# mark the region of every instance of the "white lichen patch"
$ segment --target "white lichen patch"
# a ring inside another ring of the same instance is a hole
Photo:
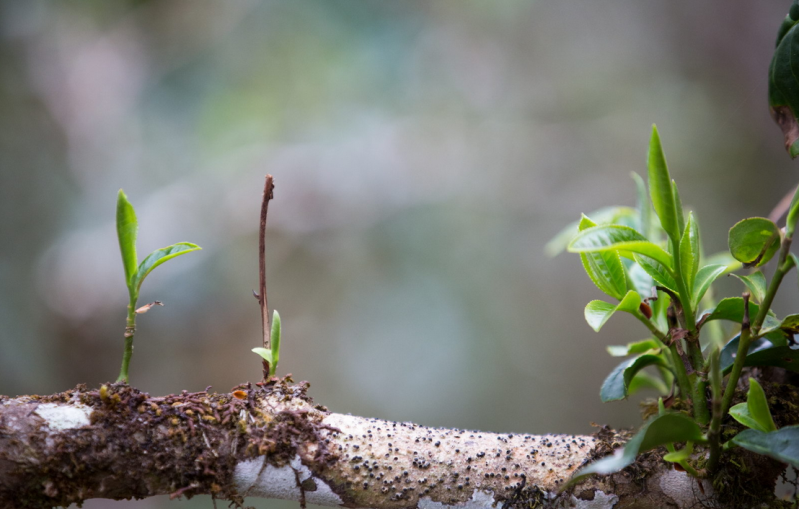
[[[572,495],[571,498],[572,507],[575,509],[612,509],[617,504],[619,500],[618,496],[611,494],[607,494],[599,490],[595,490],[591,500],[580,499]]]
[[[711,500],[714,492],[712,485],[709,481],[702,480],[700,481],[688,475],[687,473],[674,470],[670,470],[662,475],[659,482],[662,492],[669,497],[681,508],[695,507],[703,502],[707,502]],[[702,482],[702,489],[699,488],[698,482]]]
[[[237,491],[244,496],[252,496],[266,498],[274,498],[288,500],[300,500],[301,492],[298,482],[306,484],[305,493],[306,502],[314,504],[328,506],[339,506],[342,502],[341,498],[331,490],[329,486],[322,480],[313,476],[312,472],[302,463],[299,457],[295,456],[291,463],[282,467],[276,467],[270,464],[265,465],[265,455],[260,457],[242,462],[237,465],[234,472],[234,481]]]
[[[418,509],[447,509],[451,508],[466,509],[491,509],[497,507],[497,501],[495,501],[493,493],[485,491],[475,490],[471,498],[465,502],[453,505],[449,505],[433,501],[428,497],[424,497],[420,499],[417,505]]]
[[[53,430],[62,430],[78,428],[90,425],[90,417],[93,410],[89,407],[80,404],[70,405],[50,403],[41,403],[36,408],[35,413],[44,419],[49,428]]]

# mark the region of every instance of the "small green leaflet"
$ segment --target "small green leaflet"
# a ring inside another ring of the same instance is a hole
[[[604,251],[593,253],[579,253],[585,270],[592,282],[602,291],[608,295],[617,299],[622,299],[627,289],[627,281],[625,271],[618,252],[614,251]],[[580,231],[597,225],[584,215],[579,225]]]
[[[605,402],[625,399],[628,394],[628,389],[633,378],[639,371],[648,366],[655,365],[666,365],[659,355],[644,354],[625,361],[615,368],[604,381],[600,391],[601,400]]]
[[[616,357],[639,354],[648,352],[651,350],[660,350],[660,344],[653,339],[646,339],[644,340],[629,343],[625,346],[609,346],[606,348],[610,355]]]
[[[786,224],[785,229],[787,237],[792,238],[796,225],[797,221],[799,218],[799,185],[795,192],[789,207],[789,209],[786,220]]]
[[[643,389],[653,389],[664,395],[669,394],[670,386],[660,378],[649,374],[645,371],[639,371],[631,380],[627,388],[627,392],[628,396],[632,395]]]
[[[704,442],[705,440],[699,426],[688,416],[675,413],[668,413],[655,417],[646,423],[632,439],[621,449],[616,450],[613,455],[601,459],[576,472],[568,484],[573,484],[588,475],[595,474],[605,475],[617,472],[633,463],[637,455],[659,446],[675,442]]]
[[[661,286],[663,286],[676,293],[677,284],[671,274],[670,270],[666,267],[652,258],[638,254],[634,254],[634,259],[639,266],[648,274]]]
[[[281,341],[281,324],[280,317],[277,311],[273,312],[272,324],[270,334],[270,349],[259,347],[253,348],[252,351],[262,357],[269,365],[269,375],[274,377],[278,365]]]
[[[630,226],[635,226],[638,222],[638,212],[634,209],[630,207],[605,207],[588,214],[596,224],[620,224]],[[545,245],[545,252],[548,256],[553,257],[565,250],[569,243],[579,231],[580,220],[571,223],[562,230]]]
[[[714,309],[704,311],[699,317],[698,322],[704,323],[714,320],[727,320],[739,323],[743,321],[744,316],[743,297],[729,297],[721,300]],[[768,313],[762,327],[762,332],[768,329],[779,328],[780,324],[779,320],[773,316],[773,313]],[[759,306],[750,300],[749,303],[749,314],[750,318],[754,318],[759,311]]]
[[[679,232],[683,232],[686,226],[684,217],[683,212],[683,208],[681,200],[677,186],[676,181],[672,179],[671,181],[676,213],[677,213],[677,224]]]
[[[585,309],[585,318],[589,325],[598,333],[602,327],[613,314],[617,311],[625,311],[629,313],[634,314],[638,312],[641,303],[641,299],[638,293],[631,290],[624,297],[618,305],[614,305],[600,300],[595,300],[588,303]]]
[[[762,302],[765,296],[767,285],[765,277],[762,272],[758,271],[747,276],[743,276],[732,274],[731,275],[739,279],[747,286],[756,302]]]
[[[671,452],[663,456],[663,459],[666,461],[676,463],[680,463],[689,459],[693,452],[693,442],[688,441],[685,447],[679,451]]]
[[[723,265],[707,265],[698,270],[696,275],[692,292],[692,301],[694,307],[698,306],[707,291],[715,280],[722,275],[727,272],[727,266]]]
[[[654,259],[668,268],[672,266],[672,256],[660,247],[648,241],[639,233],[630,227],[618,225],[600,225],[582,230],[571,242],[568,247],[568,251],[577,253],[598,252],[610,250],[642,254]]]
[[[754,379],[750,377],[749,382],[750,386],[747,396],[747,401],[736,405],[731,408],[729,412],[736,420],[747,427],[768,433],[777,429],[769,409],[766,396],[760,384]]]
[[[121,188],[118,193],[118,197],[116,211],[116,225],[119,244],[125,272],[126,282],[129,288],[134,287],[131,283],[132,279],[136,273],[138,263],[136,249],[136,241],[138,226],[136,215],[133,207],[129,200]]]
[[[640,175],[633,171],[631,175],[636,185],[637,198],[636,205],[639,215],[639,222],[637,230],[648,239],[652,238],[651,206],[649,201],[645,182]]]
[[[138,291],[143,281],[151,273],[153,269],[169,260],[181,255],[202,249],[198,245],[186,242],[181,242],[159,249],[149,254],[140,264],[130,285]]]
[[[772,258],[779,248],[781,241],[779,228],[771,220],[764,218],[755,217],[742,220],[731,228],[728,239],[730,251],[733,257],[747,266],[762,266]]]
[[[700,256],[699,249],[699,232],[697,224],[693,217],[693,213],[689,213],[688,220],[679,244],[681,272],[688,289],[693,289],[699,265],[699,260]]]
[[[731,439],[733,443],[748,450],[771,457],[781,462],[790,464],[795,467],[799,468],[799,426],[795,425],[793,426],[786,426],[776,431],[767,433],[753,429],[744,430]]]
[[[653,124],[647,160],[650,197],[657,215],[663,228],[675,244],[680,240],[680,232],[671,179],[663,152],[657,127]]]
[[[769,68],[768,79],[768,92],[769,104],[772,117],[783,131],[785,146],[793,159],[799,154],[799,144],[797,144],[797,122],[795,112],[799,111],[799,69],[794,58],[794,49],[797,43],[797,31],[796,24],[799,19],[799,7],[795,1],[779,29],[776,48]]]

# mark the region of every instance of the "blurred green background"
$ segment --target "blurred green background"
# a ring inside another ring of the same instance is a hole
[[[544,256],[544,244],[567,223],[603,205],[635,203],[631,170],[643,174],[650,123],[657,123],[684,202],[700,215],[707,253],[725,249],[727,228],[746,215],[765,215],[798,179],[766,104],[766,74],[777,30],[790,2],[607,0],[522,1],[233,0],[81,1],[0,1],[0,393],[11,395],[52,392],[115,379],[121,358],[126,296],[113,222],[116,191],[122,186],[139,212],[139,254],[179,241],[195,241],[205,249],[158,268],[144,285],[140,303],[159,299],[167,305],[140,317],[130,381],[153,395],[212,387],[219,392],[260,376],[260,361],[249,349],[260,344],[259,309],[250,291],[257,287],[257,225],[264,173],[276,176],[267,243],[269,302],[283,317],[284,340],[279,371],[312,383],[311,395],[334,411],[445,426],[502,431],[589,433],[591,421],[620,427],[638,423],[638,400],[602,405],[597,394],[602,380],[618,361],[605,354],[605,346],[644,338],[646,331],[629,316],[617,316],[597,335],[582,320],[585,302],[602,296],[583,273],[577,255]],[[92,501],[87,508],[209,508],[209,497],[170,502],[164,498],[133,502]],[[792,275],[776,309],[784,313],[798,296]],[[296,502],[248,501],[257,507],[297,507]],[[716,286],[730,293],[742,290],[734,280]]]

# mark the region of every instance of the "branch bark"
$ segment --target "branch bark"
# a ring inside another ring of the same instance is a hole
[[[589,460],[607,454],[623,443],[626,436],[604,429],[592,436],[501,434],[438,428],[331,413],[307,397],[308,384],[274,379],[262,384],[239,386],[230,394],[197,393],[152,397],[124,384],[110,384],[91,391],[84,386],[56,395],[0,398],[0,506],[35,508],[62,506],[92,498],[141,498],[164,494],[174,497],[208,494],[242,504],[245,496],[279,498],[330,506],[415,509],[571,507],[581,508],[684,507],[713,504],[713,489],[709,482],[699,483],[682,472],[671,469],[654,453],[648,453],[637,464],[614,476],[587,479],[578,486],[561,491],[573,472]]]

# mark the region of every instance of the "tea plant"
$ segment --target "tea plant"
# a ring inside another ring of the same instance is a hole
[[[118,194],[116,213],[116,222],[117,232],[129,296],[126,325],[124,336],[125,344],[121,369],[117,382],[128,382],[129,366],[133,351],[133,341],[136,329],[136,316],[147,311],[154,305],[163,305],[158,301],[136,308],[141,286],[145,278],[158,266],[175,257],[202,249],[194,243],[181,242],[153,251],[139,265],[137,256],[136,243],[138,228],[138,223],[134,208],[121,188]]]
[[[799,424],[776,429],[763,388],[751,377],[746,402],[731,406],[743,368],[770,365],[799,373],[799,355],[793,336],[799,332],[799,313],[779,319],[771,307],[785,276],[799,263],[797,256],[790,249],[799,214],[799,189],[794,193],[783,229],[767,218],[755,217],[742,220],[728,231],[729,252],[705,257],[697,217],[683,208],[675,181],[671,179],[657,128],[653,126],[648,153],[648,186],[634,173],[638,194],[637,208],[610,207],[586,216],[552,240],[546,248],[552,255],[565,249],[579,255],[588,277],[614,301],[592,300],[585,308],[585,319],[596,332],[618,311],[630,313],[645,326],[651,337],[628,345],[608,347],[610,355],[629,357],[608,375],[599,393],[603,402],[624,399],[644,386],[657,389],[665,398],[660,398],[658,415],[648,420],[623,449],[580,470],[573,480],[592,474],[614,473],[631,464],[639,453],[664,445],[669,451],[663,459],[681,464],[682,469],[697,477],[712,475],[718,467],[723,451],[738,446],[799,467]],[[777,45],[769,72],[769,100],[773,116],[784,132],[786,148],[793,159],[799,154],[799,62],[791,62],[791,50],[799,40],[799,0],[795,0],[778,33]],[[715,303],[710,287],[720,276],[742,269],[753,270],[746,274],[734,274],[746,288],[741,296],[726,297]],[[727,414],[748,428],[722,444],[720,425]],[[725,343],[718,320],[736,323],[740,330]],[[705,444],[709,452],[706,464],[694,451],[693,443]],[[769,280],[760,268],[776,257],[776,266]],[[654,366],[658,377],[643,370]],[[673,444],[685,442],[685,446],[678,451]],[[693,466],[694,456],[703,469]]]

